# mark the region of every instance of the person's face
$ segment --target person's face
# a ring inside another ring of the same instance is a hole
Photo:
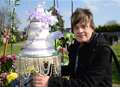
[[[82,25],[80,24],[82,23],[77,23],[73,28],[73,30],[76,40],[81,43],[88,42],[89,42],[93,32],[94,32],[94,29],[92,29],[89,22],[86,26]]]

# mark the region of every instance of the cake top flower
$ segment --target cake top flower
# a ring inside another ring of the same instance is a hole
[[[53,25],[58,21],[56,17],[57,16],[53,16],[51,10],[49,13],[45,8],[44,10],[43,5],[38,5],[36,9],[35,7],[35,10],[31,13],[29,17],[30,21],[31,22],[35,22],[36,21],[44,23],[52,26]]]

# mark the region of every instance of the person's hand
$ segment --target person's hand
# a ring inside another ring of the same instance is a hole
[[[32,83],[33,87],[48,87],[48,84],[49,76],[38,74],[34,75],[33,74],[33,79]]]

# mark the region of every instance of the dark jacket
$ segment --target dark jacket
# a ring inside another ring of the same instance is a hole
[[[67,66],[62,67],[62,75],[66,75],[70,76],[70,78],[69,80],[64,78],[58,77],[50,77],[48,84],[48,87],[112,87],[112,76],[111,65],[112,67],[111,61],[112,57],[111,52],[108,48],[103,46],[103,45],[108,43],[105,39],[103,35],[102,34],[94,33],[92,37],[91,36],[91,41],[89,43],[85,43],[85,44],[81,46],[77,41],[69,47],[68,52],[69,50],[69,65]]]

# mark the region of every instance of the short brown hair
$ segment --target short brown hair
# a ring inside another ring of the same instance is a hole
[[[95,25],[93,19],[93,15],[89,9],[77,8],[73,14],[72,13],[71,20],[71,25],[72,29],[71,27],[73,33],[73,28],[76,24],[80,22],[82,25],[86,26],[88,22],[90,22],[90,26],[94,29],[95,29]]]

